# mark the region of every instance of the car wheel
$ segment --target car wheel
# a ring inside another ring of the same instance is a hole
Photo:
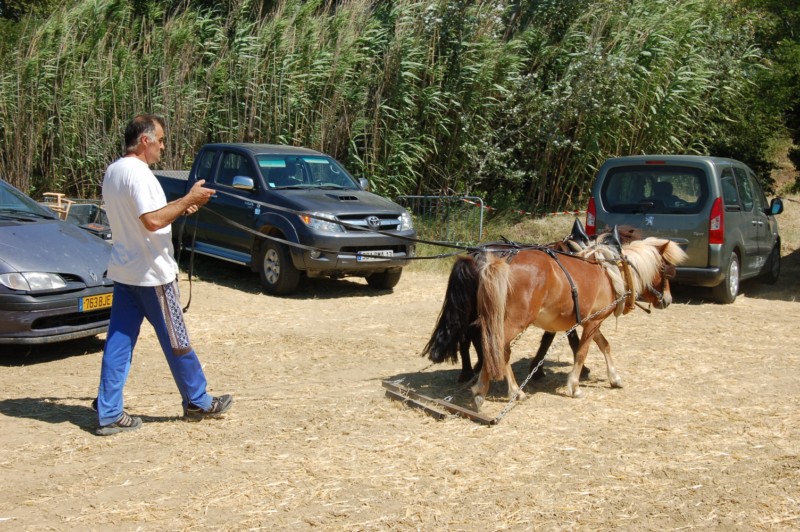
[[[777,243],[773,248],[767,262],[767,269],[763,277],[764,282],[768,284],[774,284],[779,280],[780,274],[780,261],[781,261],[779,245]]]
[[[375,289],[387,290],[395,287],[398,283],[401,277],[402,271],[401,269],[396,269],[378,273],[374,273],[366,277],[367,282],[369,286]]]
[[[738,294],[740,277],[739,259],[737,254],[733,252],[729,261],[725,280],[718,285],[712,288],[712,295],[717,302],[724,304],[730,304],[734,302]]]
[[[261,246],[258,269],[262,283],[268,293],[279,295],[286,295],[296,290],[300,279],[300,272],[293,264],[288,248],[284,245],[267,239]]]

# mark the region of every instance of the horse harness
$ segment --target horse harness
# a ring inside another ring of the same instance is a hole
[[[488,250],[505,257],[506,262],[511,262],[521,249],[532,249],[542,251],[556,261],[568,280],[570,287],[574,305],[577,324],[583,323],[580,310],[578,289],[571,275],[559,259],[560,253],[584,260],[588,260],[573,253],[558,250],[551,246],[537,245],[525,245],[502,238],[503,250]],[[613,261],[621,274],[623,282],[626,288],[618,297],[625,296],[624,303],[621,314],[626,315],[637,307],[637,295],[634,289],[633,271],[641,278],[641,274],[622,252],[619,235],[615,227],[611,242],[619,254],[619,258]],[[674,270],[670,272],[667,265],[662,262],[661,271],[662,276],[660,290],[652,286],[647,286],[647,290],[654,295],[659,303],[663,301],[666,290],[668,279],[674,276]],[[588,239],[582,232],[573,228],[573,233],[564,240],[571,239],[585,245]],[[486,251],[492,245],[482,246],[481,251]],[[644,310],[649,313],[649,310],[639,305]]]
[[[526,249],[542,251],[556,261],[558,265],[564,273],[570,285],[576,317],[576,323],[580,324],[582,321],[580,310],[578,289],[571,275],[559,259],[558,254],[566,254],[578,258],[574,254],[560,251],[547,246],[537,245],[523,245],[503,238],[503,245],[508,246],[500,250],[488,250],[505,257],[506,262],[510,263],[520,250]]]
[[[570,286],[571,293],[575,310],[576,323],[579,324],[583,322],[580,310],[579,297],[578,289],[572,276],[559,259],[559,254],[565,254],[583,260],[589,260],[571,253],[556,250],[551,247],[539,245],[529,246],[509,241],[504,239],[504,245],[509,246],[501,250],[492,250],[492,251],[505,257],[506,262],[511,262],[520,250],[527,249],[539,250],[551,257],[561,269],[566,277]],[[636,298],[633,288],[633,279],[631,270],[636,268],[623,256],[615,263],[622,274],[623,280],[628,289],[624,307],[622,313],[627,314],[635,308]],[[659,294],[659,299],[663,299],[663,294]]]
[[[667,288],[668,279],[674,278],[675,274],[675,267],[662,261],[661,270],[661,285],[659,290],[648,284],[647,289],[649,293],[656,297],[657,301],[661,304],[663,302],[665,293]],[[635,271],[641,279],[641,275],[633,264],[629,263],[627,259],[624,257],[620,260],[626,264],[626,269],[629,273],[631,269]]]

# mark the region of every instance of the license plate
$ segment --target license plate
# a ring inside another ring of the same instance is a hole
[[[107,293],[109,294],[104,294],[92,296],[88,296],[81,299],[79,303],[79,312],[87,312],[110,307],[112,305],[113,293]]]
[[[363,251],[358,253],[357,257],[357,261],[362,262],[387,260],[387,258],[392,258],[394,254],[392,250],[375,250],[373,251]]]

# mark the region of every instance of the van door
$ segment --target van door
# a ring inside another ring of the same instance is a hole
[[[754,217],[758,231],[759,253],[759,262],[763,267],[774,245],[770,221],[767,211],[769,204],[765,196],[758,180],[752,172],[747,171],[748,179],[752,192],[754,204]]]
[[[744,168],[736,166],[733,170],[736,178],[736,186],[740,201],[741,213],[734,227],[726,227],[726,234],[731,235],[730,229],[734,229],[740,234],[744,248],[744,255],[741,259],[741,277],[747,277],[759,272],[763,263],[760,250],[760,233],[763,229],[764,224],[756,212],[758,203],[754,198],[754,193],[750,177]],[[726,225],[729,219],[726,212]],[[763,227],[760,231],[759,224]]]

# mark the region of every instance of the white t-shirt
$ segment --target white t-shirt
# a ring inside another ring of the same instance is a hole
[[[102,186],[102,194],[112,233],[113,246],[109,262],[108,275],[113,281],[136,286],[156,286],[174,282],[178,272],[178,266],[173,257],[171,225],[152,233],[146,229],[139,217],[143,214],[159,210],[167,204],[165,195],[161,186],[146,163],[135,157],[122,157],[107,167]]]

